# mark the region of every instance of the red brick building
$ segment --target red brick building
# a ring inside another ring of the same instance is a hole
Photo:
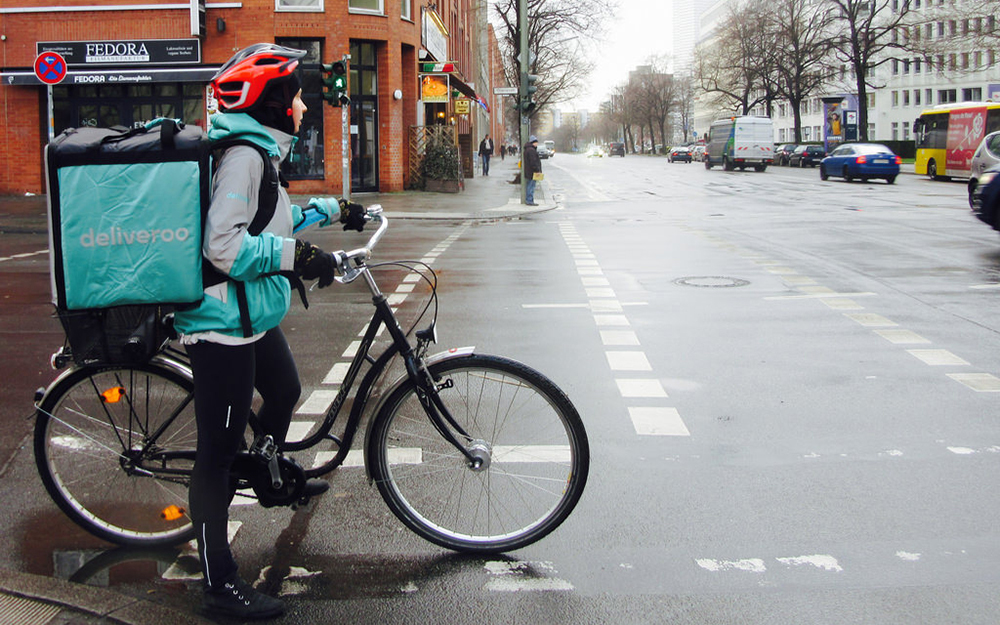
[[[0,193],[45,193],[42,154],[50,134],[81,125],[134,127],[161,115],[204,126],[214,103],[206,82],[234,52],[255,42],[273,42],[309,51],[301,64],[304,101],[309,106],[287,174],[293,193],[341,194],[346,143],[352,192],[403,190],[411,181],[410,129],[430,123],[450,123],[457,127],[460,146],[477,145],[480,134],[502,135],[502,108],[492,107],[496,51],[480,50],[480,40],[495,48],[495,36],[480,37],[476,30],[485,28],[486,0],[251,0],[217,1],[150,0],[134,4],[102,0],[5,0],[0,7],[0,116]],[[322,98],[321,66],[349,55],[350,131],[345,142],[341,109],[326,104]],[[432,104],[421,101],[420,77],[427,63],[453,62],[447,76],[449,91],[446,102]],[[66,59],[67,77],[49,89],[36,75],[35,61],[41,52],[58,52]],[[456,113],[456,101],[469,98],[473,106],[469,114]]]

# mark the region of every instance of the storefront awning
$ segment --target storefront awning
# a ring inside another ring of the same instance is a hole
[[[200,66],[189,68],[153,68],[118,70],[70,70],[59,86],[89,85],[98,84],[126,84],[180,82],[193,82],[208,83],[218,70],[219,66]],[[43,86],[45,83],[38,79],[33,70],[23,69],[4,70],[0,71],[0,80],[9,85],[26,85]]]

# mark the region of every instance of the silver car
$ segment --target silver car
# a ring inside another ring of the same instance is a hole
[[[972,158],[970,176],[968,184],[968,195],[970,206],[972,206],[973,198],[974,193],[984,172],[994,165],[1000,164],[1000,130],[986,135],[980,144]]]

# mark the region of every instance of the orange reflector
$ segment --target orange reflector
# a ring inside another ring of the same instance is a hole
[[[121,387],[113,387],[100,394],[105,403],[118,403],[125,395],[125,389]]]
[[[172,504],[165,508],[161,513],[161,518],[167,521],[174,521],[183,517],[185,513],[184,509]]]

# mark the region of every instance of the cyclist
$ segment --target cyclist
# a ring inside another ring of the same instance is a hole
[[[320,288],[333,283],[335,264],[331,255],[305,241],[291,238],[294,225],[319,215],[321,227],[339,219],[346,229],[363,230],[364,208],[332,198],[312,198],[305,210],[291,204],[285,189],[280,188],[273,217],[256,237],[247,231],[258,209],[258,198],[264,167],[276,167],[288,156],[306,109],[295,69],[306,52],[270,44],[255,44],[236,53],[211,80],[221,114],[213,115],[208,135],[211,141],[240,137],[266,149],[271,161],[266,163],[257,149],[246,145],[232,145],[220,156],[213,180],[212,197],[204,228],[203,252],[206,263],[228,278],[206,288],[203,300],[194,308],[175,313],[175,326],[189,355],[194,376],[198,444],[189,493],[190,514],[197,533],[198,548],[205,579],[203,608],[212,614],[241,618],[271,618],[283,613],[284,603],[257,591],[241,579],[227,539],[228,511],[231,495],[229,470],[243,442],[255,387],[264,400],[258,414],[262,426],[279,444],[284,441],[301,388],[294,359],[279,325],[289,309],[291,290],[288,271],[294,279],[318,279]],[[309,480],[303,496],[312,498],[329,488],[324,480]]]

